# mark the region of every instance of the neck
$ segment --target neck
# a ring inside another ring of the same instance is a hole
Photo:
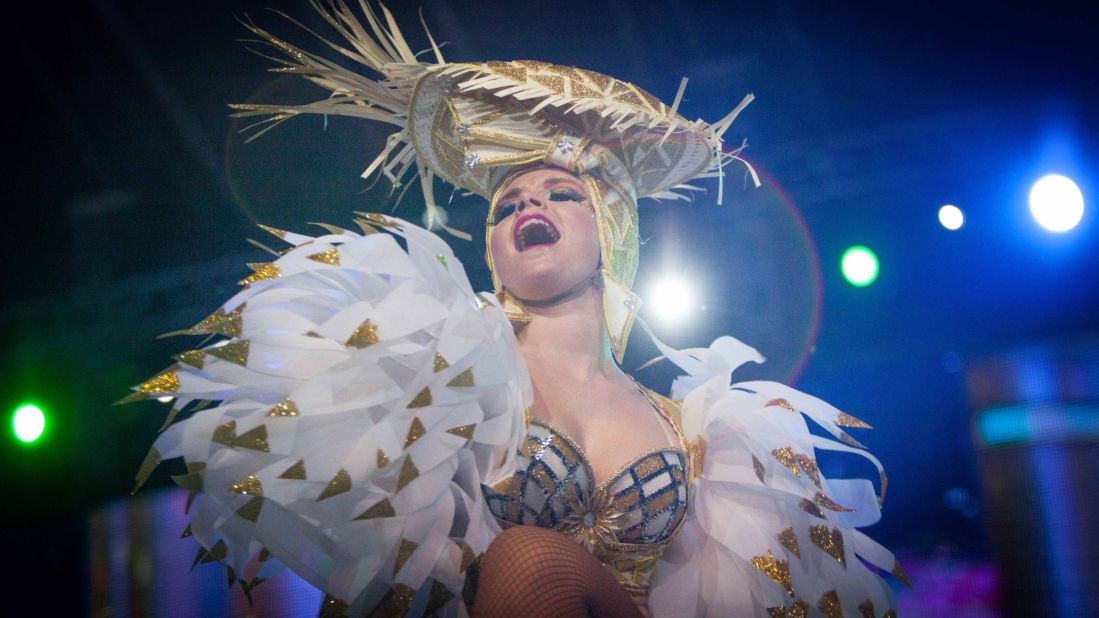
[[[588,380],[595,377],[615,374],[619,371],[611,356],[609,340],[604,324],[603,311],[603,296],[601,290],[589,286],[576,296],[550,306],[542,307],[526,307],[532,318],[521,332],[519,338],[520,348],[531,372],[532,376],[547,375],[569,376],[578,380]]]

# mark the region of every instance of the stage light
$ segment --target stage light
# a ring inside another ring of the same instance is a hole
[[[20,441],[28,443],[36,441],[43,433],[45,426],[45,417],[41,408],[33,403],[27,403],[19,406],[15,411],[13,418],[13,428],[16,436]]]
[[[653,286],[649,295],[645,300],[659,319],[665,322],[672,323],[678,322],[688,315],[694,307],[695,300],[693,291],[688,283],[679,277],[664,277]]]
[[[938,212],[938,218],[943,227],[949,230],[954,231],[960,229],[964,223],[964,213],[955,205],[948,204],[941,207]]]
[[[1044,228],[1053,232],[1065,232],[1075,227],[1082,219],[1084,208],[1084,197],[1077,185],[1069,178],[1056,174],[1050,174],[1041,178],[1033,185],[1029,194],[1029,208],[1034,219]]]
[[[864,246],[852,246],[845,251],[841,259],[841,270],[846,280],[851,284],[857,287],[866,287],[875,281],[879,273],[879,262],[873,251]]]

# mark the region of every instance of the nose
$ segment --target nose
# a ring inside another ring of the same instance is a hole
[[[541,208],[544,207],[544,203],[536,197],[527,195],[521,197],[516,206],[516,211],[521,212],[528,206],[533,206]]]

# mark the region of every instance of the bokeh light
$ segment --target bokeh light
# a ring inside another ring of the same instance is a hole
[[[16,410],[13,416],[13,427],[16,437],[21,441],[29,443],[38,439],[43,433],[45,426],[45,415],[40,407],[32,403],[27,403],[19,406]]]
[[[941,207],[938,212],[938,219],[942,226],[948,230],[954,231],[960,229],[964,223],[964,213],[957,206],[950,204],[946,204]]]
[[[664,276],[652,286],[650,294],[645,300],[652,309],[655,316],[663,322],[672,324],[679,322],[691,314],[695,306],[695,294],[689,283],[680,277]]]
[[[1084,210],[1084,199],[1081,191],[1074,181],[1062,175],[1050,174],[1041,178],[1032,186],[1029,196],[1029,208],[1034,219],[1044,228],[1050,231],[1059,233],[1068,231],[1075,227],[1082,218]]]
[[[853,246],[846,250],[841,259],[841,270],[846,280],[851,284],[857,287],[865,287],[871,284],[877,279],[879,272],[879,260],[872,250],[864,246]]]

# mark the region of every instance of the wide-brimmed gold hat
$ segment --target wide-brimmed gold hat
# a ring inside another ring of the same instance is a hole
[[[342,115],[384,122],[398,127],[363,173],[365,177],[380,171],[395,184],[403,184],[415,170],[424,193],[428,227],[440,226],[455,235],[469,240],[467,233],[444,226],[432,191],[434,176],[491,200],[501,182],[529,166],[550,165],[599,180],[591,189],[608,200],[609,208],[597,208],[604,252],[604,288],[616,296],[607,299],[608,325],[616,357],[620,359],[640,299],[630,291],[637,261],[636,204],[639,198],[684,198],[676,190],[697,177],[721,176],[724,165],[739,158],[741,146],[725,151],[722,137],[741,110],[754,98],[749,94],[718,123],[686,120],[678,111],[686,83],[684,79],[670,106],[635,85],[592,71],[531,60],[447,63],[429,33],[434,62],[424,62],[411,50],[388,10],[381,6],[381,18],[366,3],[360,3],[365,24],[342,0],[312,1],[314,8],[344,39],[338,43],[318,36],[330,49],[381,76],[368,77],[290,44],[249,22],[245,26],[284,54],[275,70],[299,75],[330,92],[325,98],[305,105],[234,105],[238,116],[268,116],[258,127],[305,113]],[[756,183],[754,170],[744,164]]]

